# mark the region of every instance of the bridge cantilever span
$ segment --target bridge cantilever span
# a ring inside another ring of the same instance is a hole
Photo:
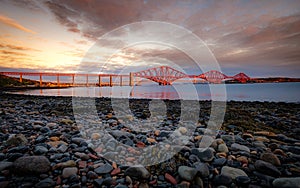
[[[149,69],[142,71],[133,73],[133,76],[144,78],[146,78],[153,81],[158,83],[161,85],[170,85],[176,80],[182,78],[188,77],[189,76],[182,72],[168,66],[162,66],[158,67],[150,68]]]
[[[152,68],[142,71],[133,73],[133,76],[144,78],[151,80],[160,84],[161,85],[170,85],[175,81],[182,78],[200,78],[209,82],[210,83],[220,83],[224,80],[230,80],[228,79],[236,80],[242,83],[244,83],[252,79],[244,73],[240,73],[234,76],[228,76],[216,70],[212,70],[201,74],[199,75],[188,75],[182,72],[170,67],[166,66],[159,66],[161,67],[156,67]]]

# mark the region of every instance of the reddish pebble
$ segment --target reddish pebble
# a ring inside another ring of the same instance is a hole
[[[176,185],[177,183],[176,179],[172,176],[170,174],[166,173],[165,175],[165,179],[171,183],[171,184]]]
[[[148,183],[151,185],[157,184],[157,180],[155,179],[151,181]]]
[[[121,169],[119,168],[117,168],[115,169],[111,172],[112,177],[113,176],[119,174],[121,171]]]
[[[128,157],[127,156],[126,161],[131,162],[135,161],[136,159],[133,157]]]
[[[90,158],[94,159],[98,159],[98,157],[97,156],[90,153],[88,154]]]
[[[61,184],[61,180],[60,176],[58,176],[56,182],[57,185],[60,185]]]
[[[87,164],[87,162],[85,161],[79,161],[78,164],[79,168],[86,168]]]
[[[137,142],[136,145],[138,148],[144,148],[145,146],[146,145],[142,142]]]

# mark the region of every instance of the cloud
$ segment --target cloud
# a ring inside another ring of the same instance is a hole
[[[23,26],[14,20],[3,15],[0,15],[0,22],[1,22],[7,25],[20,30],[28,33],[35,34],[36,34],[36,32],[29,29]]]
[[[0,48],[4,48],[12,50],[28,51],[41,51],[33,48],[31,48],[22,46],[18,46],[9,44],[6,44],[0,43]]]

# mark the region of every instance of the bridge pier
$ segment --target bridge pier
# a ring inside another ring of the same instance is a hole
[[[75,80],[75,75],[73,73],[72,78],[72,86],[74,86],[75,82],[74,84]]]
[[[134,86],[134,79],[133,74],[134,73],[130,72],[129,79],[129,84],[130,86]]]
[[[101,75],[99,75],[98,78],[99,87],[101,87],[102,83],[101,79]]]
[[[41,72],[39,76],[40,78],[40,87],[42,84],[42,76]]]
[[[55,75],[57,76],[57,85],[59,86],[60,85],[59,74]]]
[[[88,81],[89,83],[88,77],[88,73],[86,76],[86,86],[88,86]]]
[[[22,73],[20,73],[20,75],[19,80],[21,84],[22,82]]]
[[[110,75],[109,78],[110,79],[109,82],[109,86],[112,87],[113,86],[112,79],[112,75]]]

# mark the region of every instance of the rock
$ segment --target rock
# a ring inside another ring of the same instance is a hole
[[[213,149],[209,148],[205,149],[198,149],[192,150],[192,153],[196,155],[201,161],[207,162],[211,162],[214,158],[214,154]]]
[[[75,137],[71,139],[72,142],[78,145],[80,145],[80,143],[85,141],[86,140],[80,137]]]
[[[129,177],[137,179],[148,179],[150,176],[150,174],[146,168],[140,165],[135,165],[137,166],[132,166],[126,169],[125,174],[125,176],[129,176]]]
[[[262,160],[270,163],[276,166],[280,166],[281,164],[280,160],[279,159],[275,154],[271,153],[263,153],[260,158]]]
[[[34,152],[36,155],[40,155],[44,154],[48,152],[48,149],[46,147],[42,146],[36,146],[34,150]]]
[[[267,138],[262,136],[258,136],[254,137],[254,140],[264,142],[269,142],[271,141]]]
[[[300,177],[294,177],[292,178],[278,178],[273,181],[273,183],[272,183],[275,188],[293,188],[300,187]]]
[[[92,133],[91,138],[93,140],[99,140],[101,137],[102,136],[98,133]]]
[[[230,145],[235,142],[235,138],[234,135],[221,135],[221,139],[225,141],[224,142],[228,145]]]
[[[213,180],[213,184],[217,186],[223,185],[227,185],[226,186],[231,184],[232,182],[232,178],[228,176],[222,175],[222,174],[220,175],[216,175]]]
[[[215,159],[212,163],[213,166],[224,166],[226,164],[227,160],[226,158],[217,158],[219,159]]]
[[[254,135],[264,136],[271,137],[276,137],[277,135],[275,133],[266,131],[257,131],[259,132],[254,132]]]
[[[247,176],[237,176],[235,180],[237,185],[241,187],[246,187],[251,183],[251,179]]]
[[[95,169],[94,172],[95,172],[100,175],[103,174],[110,173],[113,169],[112,165],[111,165],[108,163],[105,164]]]
[[[206,163],[196,162],[198,163],[194,163],[193,165],[198,172],[201,177],[208,177],[209,175],[209,168],[207,164]]]
[[[76,162],[74,160],[70,160],[65,162],[59,163],[54,166],[53,167],[54,170],[58,168],[74,167],[76,166]]]
[[[248,158],[245,156],[240,156],[235,159],[243,164],[248,164]]]
[[[36,184],[35,183],[35,187],[42,188],[49,188],[54,187],[55,183],[51,178],[47,178],[42,180]]]
[[[67,151],[68,148],[69,147],[64,144],[61,144],[57,149],[58,152],[63,153]]]
[[[20,146],[25,145],[29,142],[28,141],[24,135],[22,134],[17,134],[15,135],[11,135],[7,140],[5,144],[9,146]]]
[[[169,182],[174,185],[178,184],[177,183],[176,179],[171,175],[167,173],[165,173],[165,179]]]
[[[79,152],[75,152],[74,156],[75,155],[77,157],[81,158],[83,160],[88,160],[90,158],[89,155],[88,155],[84,153]]]
[[[191,181],[193,180],[198,171],[194,168],[193,168],[186,166],[180,166],[178,169],[178,173],[180,177],[184,180]]]
[[[17,159],[14,163],[14,169],[16,173],[27,175],[28,174],[38,174],[47,173],[50,169],[50,163],[48,159],[44,156],[24,156],[26,157],[21,157]]]
[[[98,174],[94,173],[96,172],[90,171],[87,173],[87,178],[90,179],[97,179],[98,178]]]
[[[72,120],[68,119],[63,119],[60,121],[63,125],[64,124],[70,125],[74,123]]]
[[[104,179],[102,178],[98,179],[96,179],[94,180],[94,184],[95,186],[100,188],[102,186]]]
[[[0,171],[7,169],[8,169],[13,166],[13,162],[7,162],[4,161],[0,162]]]
[[[250,149],[246,146],[235,143],[234,142],[231,146],[232,151],[233,150],[236,150],[245,151],[250,153]]]
[[[75,167],[66,167],[68,168],[64,168],[62,173],[62,177],[64,178],[68,178],[73,175],[76,175],[78,171],[79,170]]]
[[[221,152],[228,153],[228,151],[229,151],[227,146],[225,145],[227,144],[219,144],[218,146],[218,150],[217,148],[218,152]]]
[[[183,127],[179,127],[178,130],[182,135],[185,135],[187,132],[187,128]]]
[[[254,164],[255,168],[260,172],[268,175],[274,177],[279,177],[281,174],[281,172],[273,165],[271,163],[260,160],[257,160]]]
[[[66,142],[62,141],[51,141],[46,143],[53,147],[57,148],[58,146],[64,144],[64,145],[68,145]]]
[[[227,176],[231,178],[232,179],[236,179],[236,177],[241,176],[248,176],[244,171],[240,169],[227,166],[223,166],[221,170],[221,175]]]
[[[260,178],[260,186],[265,187],[272,187],[272,182],[273,182],[275,178],[262,173],[260,173],[257,171],[253,171],[253,173],[259,180]]]

